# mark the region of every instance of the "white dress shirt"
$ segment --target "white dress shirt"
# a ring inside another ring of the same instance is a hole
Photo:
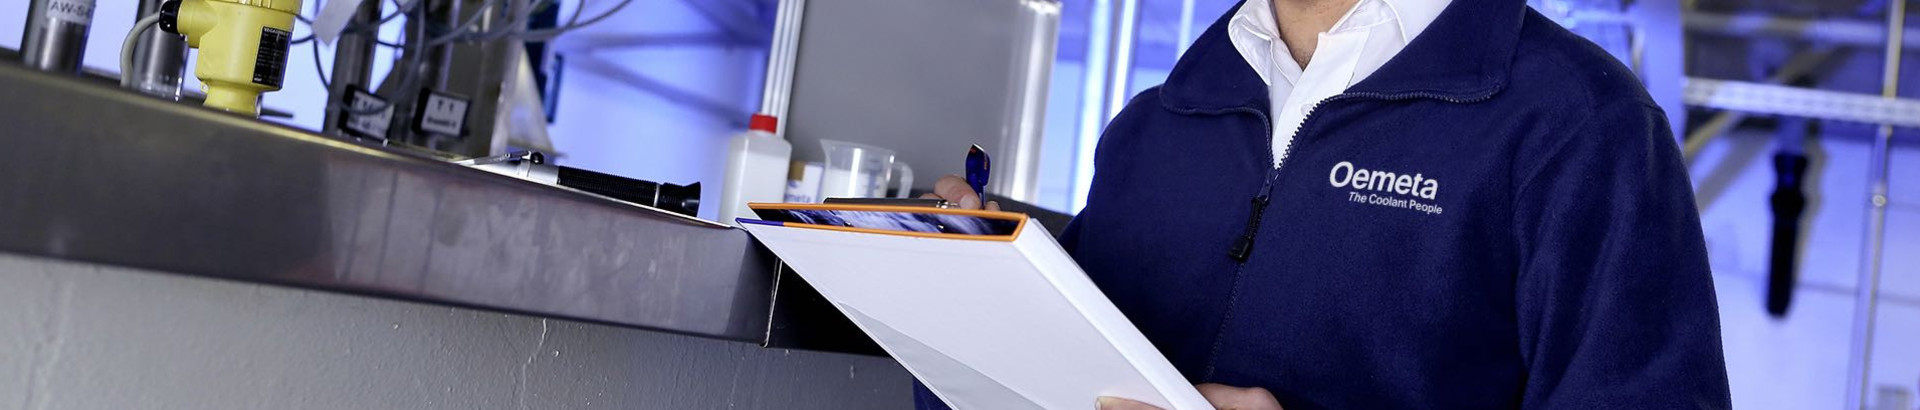
[[[1318,42],[1309,64],[1304,69],[1293,58],[1286,44],[1281,39],[1269,0],[1247,0],[1229,22],[1229,39],[1247,62],[1269,86],[1272,122],[1272,145],[1274,166],[1278,167],[1285,158],[1287,149],[1303,121],[1320,102],[1363,80],[1387,62],[1438,17],[1451,0],[1360,0],[1330,30],[1318,34]]]

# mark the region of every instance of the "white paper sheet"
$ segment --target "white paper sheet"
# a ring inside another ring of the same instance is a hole
[[[1036,221],[1032,221],[1014,242],[940,239],[750,224],[743,226],[838,307],[941,398],[957,409],[1090,409],[1099,396],[1123,397],[1170,409],[1209,409],[1213,408],[1096,288]]]

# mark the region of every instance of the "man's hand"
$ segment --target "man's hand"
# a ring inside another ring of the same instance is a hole
[[[942,199],[952,203],[963,209],[982,209],[982,199],[961,176],[954,175],[945,175],[937,181],[933,192],[921,195],[921,198],[930,199]],[[997,212],[1000,208],[996,201],[990,201],[985,203],[984,209]]]
[[[1275,397],[1268,390],[1258,387],[1244,388],[1208,383],[1195,386],[1215,408],[1221,410],[1283,410]],[[1162,410],[1157,407],[1136,401],[1112,397],[1101,397],[1098,401],[1098,410]]]

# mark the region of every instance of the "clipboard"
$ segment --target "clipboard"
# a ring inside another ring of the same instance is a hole
[[[1213,409],[1211,405],[1108,300],[1038,222],[1021,213],[875,205],[749,203],[762,220],[741,219],[741,226],[776,254],[939,397],[955,409],[1092,409],[1099,396],[1123,397],[1168,409]],[[996,230],[968,233],[939,221],[973,221]]]

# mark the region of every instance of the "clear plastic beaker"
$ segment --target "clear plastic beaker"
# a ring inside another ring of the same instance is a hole
[[[913,172],[907,164],[895,161],[895,151],[883,148],[850,142],[831,140],[821,140],[826,159],[819,198],[871,198],[886,197],[886,189],[890,182],[898,181],[898,191],[893,197],[907,198],[913,182]]]

